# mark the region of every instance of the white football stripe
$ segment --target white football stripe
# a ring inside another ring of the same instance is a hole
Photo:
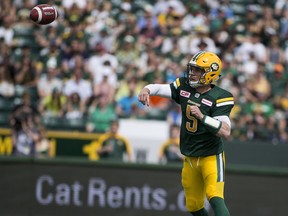
[[[55,19],[56,19],[58,15],[57,12],[56,8],[54,8],[55,12]]]
[[[34,8],[37,10],[38,14],[38,18],[37,23],[41,22],[42,18],[42,13],[41,9],[37,6]]]
[[[223,166],[224,166],[222,158],[222,153],[219,154],[220,164],[219,162],[220,170],[220,182],[223,182],[224,181],[224,177]]]
[[[226,101],[228,102],[224,102],[216,104],[216,108],[217,107],[228,105],[233,105],[234,103],[234,101]]]
[[[178,88],[175,80],[173,83],[173,84],[176,90]]]

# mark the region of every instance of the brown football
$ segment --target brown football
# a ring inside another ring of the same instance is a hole
[[[30,12],[30,19],[34,22],[41,25],[45,25],[51,23],[55,20],[56,20],[57,16],[57,10],[53,6],[46,4],[41,4],[32,8],[32,9]]]

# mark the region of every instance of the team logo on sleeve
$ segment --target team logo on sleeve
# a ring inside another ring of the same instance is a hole
[[[189,92],[182,90],[180,92],[181,97],[182,96],[188,98],[190,97],[190,92]]]
[[[210,101],[204,98],[201,100],[201,104],[202,103],[210,107],[211,107],[213,103]]]

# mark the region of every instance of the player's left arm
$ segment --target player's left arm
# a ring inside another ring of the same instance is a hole
[[[227,138],[230,136],[231,132],[231,122],[229,117],[227,116],[217,116],[212,118],[216,120],[216,121],[220,121],[221,122],[221,126],[219,130],[216,134],[216,135],[220,137]]]
[[[202,113],[198,106],[192,105],[191,104],[190,109],[191,114],[201,121],[207,128],[210,132],[220,137],[227,138],[230,136],[231,132],[231,122],[229,117],[225,115],[211,117]]]

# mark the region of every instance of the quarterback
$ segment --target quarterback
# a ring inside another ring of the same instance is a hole
[[[231,128],[231,124],[229,116],[234,104],[234,99],[231,93],[213,84],[220,76],[222,68],[222,62],[216,54],[210,52],[202,51],[195,54],[187,65],[187,72],[186,76],[178,78],[172,83],[168,84],[150,84],[145,86],[138,95],[138,100],[143,104],[149,106],[150,95],[156,95],[172,99],[181,106],[182,113],[182,117],[180,137],[180,149],[185,158],[183,163],[182,174],[182,184],[185,194],[187,210],[194,216],[208,216],[208,212],[204,207],[205,195],[209,201],[214,212],[215,216],[231,216],[224,201],[225,161],[222,138],[226,138],[230,136]]]

